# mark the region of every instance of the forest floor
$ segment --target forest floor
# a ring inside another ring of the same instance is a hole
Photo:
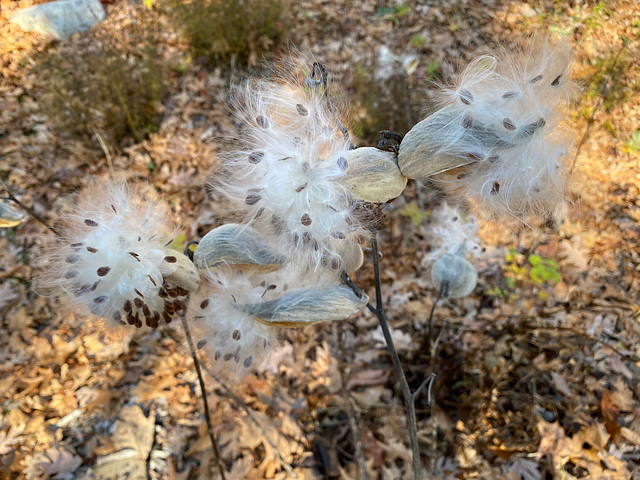
[[[435,330],[443,329],[436,355],[430,356],[427,318],[437,294],[429,287],[421,261],[429,250],[427,234],[420,220],[415,183],[385,209],[380,238],[383,298],[397,348],[413,389],[434,371],[430,405],[425,391],[416,400],[422,461],[431,478],[534,480],[551,478],[640,479],[640,87],[640,5],[629,2],[586,3],[481,1],[363,2],[302,0],[290,6],[287,42],[322,62],[351,107],[349,126],[359,146],[376,144],[375,131],[386,128],[404,134],[420,117],[437,81],[447,82],[467,61],[499,44],[513,46],[531,33],[559,33],[568,37],[576,55],[573,76],[583,89],[569,121],[576,141],[566,160],[572,171],[567,219],[557,227],[518,229],[511,225],[484,225],[480,233],[488,252],[479,265],[479,283],[471,297],[439,302],[434,311]],[[90,176],[120,180],[145,180],[170,201],[174,217],[184,228],[184,241],[198,240],[221,219],[204,189],[226,139],[238,132],[226,103],[230,83],[237,83],[246,72],[185,62],[189,48],[158,8],[118,0],[107,5],[107,21],[62,43],[24,32],[7,21],[15,11],[35,3],[30,0],[0,0],[0,178],[17,198],[49,223],[72,206],[74,193],[85,191]],[[202,412],[201,394],[181,330],[173,326],[111,342],[92,320],[62,312],[60,300],[38,296],[30,286],[47,228],[29,217],[20,226],[0,229],[0,477],[10,479],[207,479],[219,477]],[[376,318],[365,310],[344,323],[312,326],[283,332],[283,345],[267,371],[230,385],[237,399],[212,378],[208,378],[209,404],[228,477],[233,479],[294,478],[282,465],[281,456],[300,478],[361,478],[349,425],[347,394],[353,399],[364,455],[371,479],[411,478],[411,459],[402,394]],[[43,104],[45,85],[55,74],[42,60],[67,52],[82,52],[89,63],[92,42],[109,33],[126,47],[136,25],[152,15],[158,19],[164,56],[171,69],[163,99],[162,120],[156,130],[138,141],[126,139],[115,148],[61,130]],[[370,253],[353,281],[374,297]],[[554,275],[540,282],[531,259],[540,258]],[[437,193],[425,189],[428,212],[443,200]],[[250,54],[249,74],[259,75],[258,56]],[[414,71],[403,75],[402,61],[418,61]],[[0,184],[0,198],[9,195]]]

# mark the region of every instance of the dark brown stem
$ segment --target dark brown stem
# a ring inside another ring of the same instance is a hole
[[[386,317],[384,313],[381,291],[381,283],[379,269],[378,247],[375,233],[372,238],[372,248],[374,271],[374,276],[376,295],[376,308],[369,303],[367,305],[368,309],[378,318],[397,375],[399,380],[404,402],[406,407],[413,461],[414,479],[420,480],[421,476],[421,469],[420,452],[417,433],[417,424],[414,399],[394,344]]]
[[[180,316],[188,343],[190,351],[194,364],[202,393],[203,407],[209,436],[213,447],[215,459],[217,463],[220,475],[222,480],[226,480],[224,465],[223,465],[219,448],[214,432],[211,420],[207,397],[207,393],[204,380],[194,344],[192,339],[186,317]]]

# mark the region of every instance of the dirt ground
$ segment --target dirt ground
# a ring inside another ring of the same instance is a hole
[[[291,3],[287,44],[322,61],[351,109],[347,123],[359,146],[375,144],[377,129],[392,129],[402,134],[426,112],[437,82],[446,82],[471,59],[499,45],[513,46],[532,33],[564,34],[574,49],[573,76],[583,90],[568,119],[576,141],[566,161],[572,170],[567,218],[560,226],[528,229],[485,223],[480,232],[487,253],[478,264],[479,283],[471,297],[437,303],[434,326],[443,329],[435,356],[430,353],[426,319],[437,295],[426,280],[422,260],[429,250],[428,236],[420,220],[416,187],[411,181],[403,196],[386,206],[380,238],[383,298],[398,351],[412,389],[433,372],[437,375],[429,396],[425,390],[415,399],[425,478],[538,479],[640,479],[640,139],[639,132],[640,104],[640,4],[629,2],[578,2],[426,1],[401,3],[303,0]],[[107,338],[93,320],[62,312],[60,300],[37,295],[30,286],[48,229],[29,217],[18,226],[0,229],[0,394],[0,477],[10,479],[202,479],[219,478],[203,415],[200,390],[182,331],[173,324],[144,335],[135,334],[118,341]],[[22,31],[7,19],[33,0],[0,0],[0,179],[20,201],[48,223],[73,206],[72,194],[85,190],[90,176],[119,180],[146,180],[170,202],[173,216],[183,227],[185,241],[198,240],[221,221],[220,207],[208,199],[204,187],[227,140],[239,132],[226,104],[230,86],[246,75],[260,75],[260,63],[251,56],[249,70],[205,67],[194,60],[168,79],[159,128],[140,141],[129,139],[116,149],[61,131],[43,108],[44,56],[87,48],[99,28],[125,38],[145,15],[158,17],[164,56],[170,65],[182,65],[189,47],[158,9],[122,0],[106,5],[108,17],[104,24],[61,43]],[[349,423],[348,395],[352,397],[370,479],[409,479],[412,469],[402,395],[376,318],[366,310],[344,322],[283,331],[283,348],[274,354],[270,370],[227,386],[207,377],[209,405],[228,479],[361,478]],[[371,258],[367,249],[365,265],[353,279],[374,297]],[[532,258],[544,259],[553,279],[539,281]],[[441,195],[425,186],[428,212],[442,201]],[[418,66],[407,75],[401,74],[403,60]],[[0,184],[0,198],[10,195]]]

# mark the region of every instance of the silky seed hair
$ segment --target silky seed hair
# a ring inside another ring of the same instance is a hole
[[[356,203],[346,188],[340,183],[348,166],[347,155],[350,144],[338,127],[336,120],[328,108],[323,86],[309,80],[310,67],[300,67],[300,61],[289,61],[282,70],[290,73],[268,80],[253,80],[236,90],[236,117],[243,128],[239,148],[221,157],[219,170],[214,173],[213,188],[228,197],[242,213],[245,221],[264,234],[278,236],[281,243],[289,248],[292,256],[307,255],[316,266],[325,261],[335,261],[345,242],[355,242],[362,231],[361,222],[354,210]],[[334,107],[339,119],[339,108]]]
[[[466,159],[469,164],[433,178],[448,192],[468,200],[477,212],[495,220],[510,214],[524,221],[530,217],[559,217],[564,208],[565,157],[571,145],[570,139],[562,122],[568,106],[578,89],[570,79],[571,53],[567,43],[559,40],[532,38],[520,50],[503,50],[492,56],[482,56],[471,62],[461,75],[454,87],[445,90],[445,105],[433,115],[440,116],[439,127],[433,129],[434,143],[439,146],[437,154],[457,156]]]
[[[440,257],[446,253],[456,253],[462,246],[466,259],[473,260],[479,258],[483,252],[482,244],[478,236],[479,224],[473,216],[457,206],[451,205],[445,201],[433,210],[429,218],[427,233],[431,250],[423,258],[423,266],[428,267]]]
[[[58,224],[59,236],[49,244],[41,262],[41,274],[36,281],[38,290],[46,294],[65,297],[65,305],[75,312],[103,319],[106,327],[113,328],[129,325],[139,328],[143,326],[155,328],[163,321],[170,322],[175,315],[185,310],[188,292],[183,285],[176,285],[168,278],[183,266],[178,260],[182,253],[170,248],[176,228],[168,222],[169,210],[143,185],[114,184],[95,179],[79,198],[75,213],[65,216]]]
[[[274,289],[270,283],[256,284],[248,277],[230,268],[223,268],[208,272],[200,289],[190,303],[188,317],[195,340],[197,349],[203,353],[203,359],[213,373],[230,378],[241,376],[253,371],[260,371],[268,361],[271,355],[279,346],[278,329],[262,324],[237,305],[262,302],[272,298]]]
[[[210,369],[220,375],[237,376],[264,369],[268,362],[272,353],[280,347],[280,333],[283,326],[262,321],[248,313],[247,306],[265,304],[277,299],[284,294],[311,289],[323,290],[341,284],[339,274],[331,269],[321,267],[315,268],[297,259],[292,261],[283,268],[275,272],[247,274],[239,272],[232,266],[224,266],[206,270],[204,276],[205,280],[197,294],[190,301],[188,315],[198,348],[202,351]],[[305,325],[308,319],[299,318],[300,325]]]

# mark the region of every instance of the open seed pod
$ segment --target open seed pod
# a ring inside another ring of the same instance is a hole
[[[174,263],[175,269],[171,274],[166,277],[166,280],[170,282],[174,285],[182,288],[190,292],[194,292],[198,289],[200,282],[200,275],[194,263],[185,255],[180,252],[176,251],[171,256],[176,259]]]
[[[362,249],[358,243],[354,241],[344,241],[341,245],[337,252],[340,258],[340,267],[348,273],[356,272],[362,265],[364,261],[364,257]]]
[[[224,265],[231,265],[245,272],[260,273],[267,273],[277,270],[285,263],[286,259],[276,253],[264,242],[260,238],[260,234],[250,227],[237,224],[226,224],[210,231],[199,243],[194,254],[194,262],[198,268],[213,268]]]
[[[373,203],[384,203],[399,196],[405,189],[408,179],[400,173],[397,157],[394,153],[381,150],[371,147],[364,147],[348,151],[347,157],[347,167],[341,183],[350,190],[354,197],[360,200]]]
[[[235,307],[254,316],[259,321],[270,326],[297,327],[320,322],[343,320],[359,311],[368,301],[368,296],[364,293],[360,299],[350,288],[343,285],[338,285],[323,289],[310,288],[286,292],[276,299],[262,303],[248,304]]]
[[[0,200],[0,228],[8,228],[17,226],[25,219],[25,214],[7,202]]]
[[[466,260],[461,254],[446,253],[437,260],[433,266],[431,274],[431,279],[434,286],[437,290],[441,292],[442,297],[449,298],[460,298],[469,295],[476,286],[478,275],[476,270],[471,263]]]

